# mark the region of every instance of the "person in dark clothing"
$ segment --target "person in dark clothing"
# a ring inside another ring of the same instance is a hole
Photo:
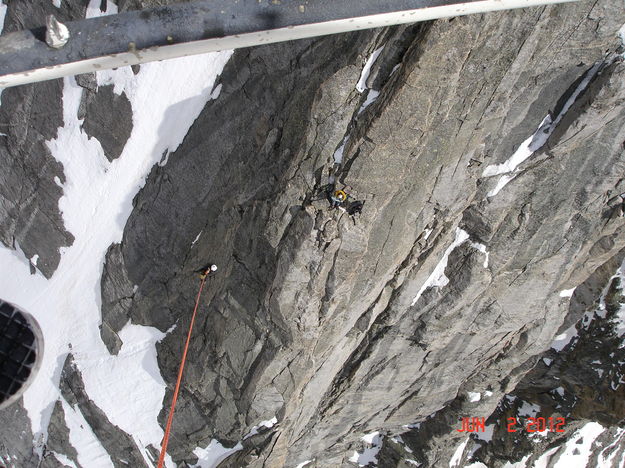
[[[197,273],[199,273],[199,275],[202,280],[206,279],[206,277],[216,272],[218,267],[214,264],[209,264],[195,271]]]

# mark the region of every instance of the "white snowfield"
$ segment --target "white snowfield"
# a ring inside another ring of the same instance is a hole
[[[361,439],[370,447],[365,447],[361,453],[356,451],[355,450],[349,460],[349,461],[354,463],[361,467],[372,464],[376,467],[378,462],[377,457],[383,443],[383,436],[377,431],[365,435]]]
[[[157,364],[155,344],[166,335],[156,329],[128,323],[120,333],[123,345],[117,356],[110,356],[100,337],[101,310],[100,283],[106,251],[110,245],[121,241],[124,227],[132,209],[132,199],[145,183],[145,177],[165,152],[174,152],[209,99],[216,80],[233,52],[228,51],[143,65],[136,76],[129,68],[97,73],[98,86],[113,84],[115,93],[125,93],[132,105],[133,130],[121,156],[112,162],[108,161],[99,142],[83,133],[77,113],[83,90],[72,77],[64,79],[63,110],[64,126],[59,128],[57,138],[47,142],[53,157],[63,165],[65,180],[59,204],[65,227],[76,239],[71,246],[61,249],[61,262],[49,281],[39,273],[30,275],[29,264],[36,264],[37,255],[30,261],[18,250],[0,247],[0,296],[34,315],[43,330],[45,347],[41,369],[24,395],[24,405],[31,420],[35,448],[40,454],[47,438],[46,431],[55,402],[61,398],[71,441],[78,453],[78,462],[83,466],[93,468],[113,466],[110,458],[85,421],[78,407],[73,408],[61,397],[58,385],[65,357],[71,352],[83,377],[86,391],[93,402],[104,411],[111,422],[132,436],[150,467],[153,463],[145,447],[151,444],[159,448],[164,432],[157,422],[165,393],[165,385]],[[98,15],[100,0],[91,0],[88,16]],[[117,7],[109,1],[108,13],[114,13]],[[168,466],[175,466],[169,459]]]

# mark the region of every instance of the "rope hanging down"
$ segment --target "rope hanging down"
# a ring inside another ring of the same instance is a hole
[[[186,341],[178,374],[177,381],[167,422],[161,450],[158,462],[158,468],[163,468],[167,447],[169,437],[175,408],[180,387],[188,349],[191,336],[199,304],[200,298],[206,279],[206,275],[203,274],[193,313]]]

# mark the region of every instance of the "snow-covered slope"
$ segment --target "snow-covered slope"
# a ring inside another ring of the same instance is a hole
[[[67,354],[72,353],[83,378],[88,395],[107,415],[112,423],[132,436],[148,461],[146,446],[160,447],[163,431],[157,422],[165,393],[165,385],[156,361],[155,343],[165,335],[154,328],[128,324],[119,334],[124,344],[117,356],[111,356],[100,339],[100,284],[105,254],[110,245],[121,241],[123,229],[132,208],[132,199],[141,188],[149,171],[167,153],[174,152],[208,100],[217,98],[219,87],[214,91],[217,78],[232,53],[228,51],[200,56],[144,65],[136,76],[130,68],[98,73],[98,86],[112,84],[116,94],[124,93],[132,105],[132,132],[120,157],[112,162],[108,161],[99,142],[82,131],[78,110],[84,90],[73,77],[64,80],[63,97],[63,126],[59,129],[57,138],[47,142],[54,158],[63,165],[65,180],[56,182],[64,189],[59,205],[66,228],[76,238],[72,245],[63,249],[59,266],[49,281],[38,272],[31,274],[29,264],[21,252],[0,247],[0,296],[28,311],[37,318],[44,333],[45,351],[41,370],[24,396],[24,405],[32,422],[35,444],[40,452],[47,439],[46,431],[55,401],[61,397],[58,387],[61,368]],[[63,405],[72,443],[78,451],[78,461],[84,466],[113,466],[77,410],[71,408],[64,400]],[[36,267],[36,257],[30,261]],[[109,13],[115,9],[109,4]]]

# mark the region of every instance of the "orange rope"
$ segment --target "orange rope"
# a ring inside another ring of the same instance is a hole
[[[201,295],[206,280],[206,276],[202,279],[191,321],[183,354],[180,366],[175,389],[169,414],[166,427],[165,434],[163,439],[162,446],[158,463],[158,468],[163,468],[164,464],[164,460],[168,443],[174,412],[181,383],[184,368],[189,344]]]

